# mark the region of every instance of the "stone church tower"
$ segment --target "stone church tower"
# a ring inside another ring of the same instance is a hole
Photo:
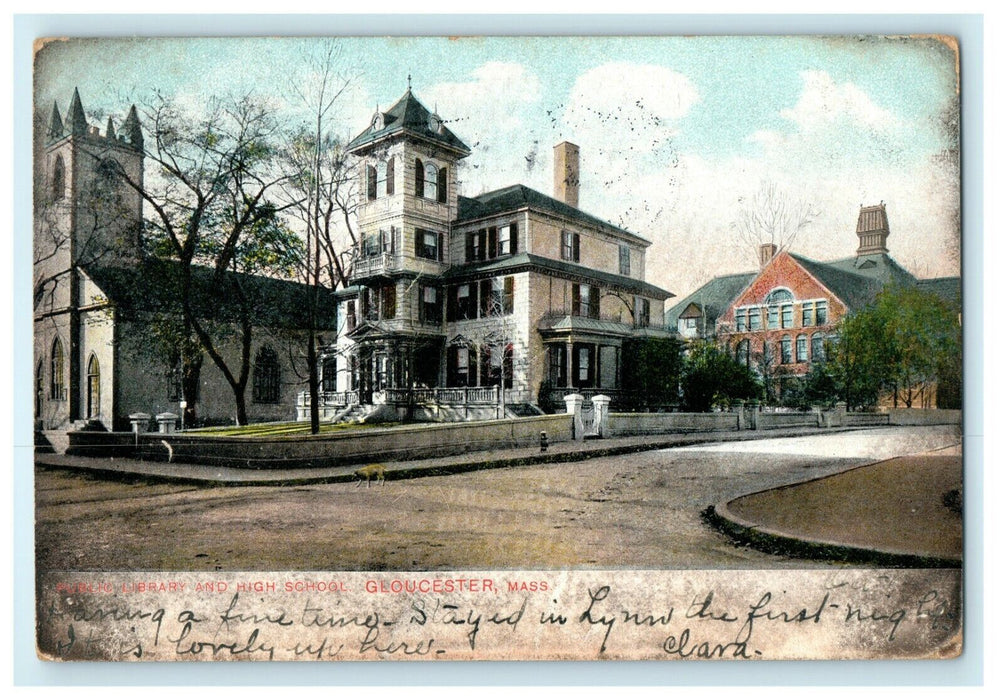
[[[109,116],[104,133],[96,126],[89,126],[79,95],[75,89],[65,120],[54,103],[35,166],[33,295],[35,336],[34,413],[37,427],[43,429],[62,428],[79,419],[101,420],[111,415],[114,327],[106,301],[89,281],[88,268],[129,267],[139,260],[143,201],[137,191],[143,180],[143,134],[134,105],[116,130],[114,120]]]

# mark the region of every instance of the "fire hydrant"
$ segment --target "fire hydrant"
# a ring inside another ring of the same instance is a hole
[[[543,453],[547,452],[548,448],[548,437],[546,431],[540,431],[540,451]]]

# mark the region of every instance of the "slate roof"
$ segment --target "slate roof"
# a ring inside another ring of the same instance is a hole
[[[372,125],[353,139],[348,145],[347,150],[352,151],[392,135],[400,133],[407,133],[422,139],[434,141],[467,155],[471,150],[443,124],[434,131],[430,126],[430,119],[433,115],[413,94],[409,88],[399,101],[386,112],[382,113],[384,123],[381,129]]]
[[[133,317],[148,314],[181,314],[180,276],[181,266],[175,261],[151,259],[132,267],[85,266],[84,271],[121,313]],[[267,277],[231,272],[226,272],[227,283],[240,285],[253,310],[253,321],[256,326],[293,329],[306,329],[311,288],[300,283]],[[232,323],[239,319],[239,306],[235,297],[221,290],[215,279],[212,267],[192,266],[193,311],[201,318]],[[318,324],[319,328],[333,329],[335,324],[335,303],[326,303],[323,291],[319,308],[323,315]]]
[[[649,245],[650,241],[640,236],[578,209],[524,185],[518,184],[482,194],[472,198],[462,196],[458,198],[458,212],[456,224],[488,217],[525,208],[556,214],[591,225],[615,231],[623,236],[644,244]]]
[[[918,287],[924,291],[931,292],[937,295],[948,304],[954,308],[961,309],[962,297],[961,278],[957,277],[946,277],[944,278],[938,278],[919,280]]]
[[[705,318],[712,327],[714,321],[726,311],[731,303],[738,295],[744,289],[751,283],[758,273],[754,272],[745,272],[714,278],[676,304],[666,312],[666,325],[672,329],[677,328],[678,321],[682,313],[693,303],[703,307],[705,314]]]
[[[553,259],[524,252],[484,262],[476,262],[453,266],[443,275],[446,281],[458,281],[464,279],[471,279],[489,274],[510,273],[529,271],[552,273],[572,278],[601,283],[607,286],[658,299],[666,299],[674,296],[673,293],[639,279],[596,270],[577,264]]]

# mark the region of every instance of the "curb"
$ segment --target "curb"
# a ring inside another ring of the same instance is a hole
[[[728,506],[729,502],[710,505],[701,512],[701,518],[711,527],[723,533],[737,545],[752,548],[765,553],[789,557],[839,562],[851,564],[865,564],[889,568],[962,568],[961,560],[888,551],[835,543],[809,540],[768,530],[745,522],[730,512]]]

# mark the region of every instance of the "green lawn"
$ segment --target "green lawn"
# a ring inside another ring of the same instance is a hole
[[[272,437],[310,435],[310,425],[308,421],[291,422],[256,424],[245,426],[223,426],[188,430],[185,434],[210,435],[217,437]],[[392,427],[401,423],[376,423],[372,424],[358,423],[347,423],[331,424],[322,422],[320,426],[320,433],[330,433],[348,430],[361,430],[379,427]]]

